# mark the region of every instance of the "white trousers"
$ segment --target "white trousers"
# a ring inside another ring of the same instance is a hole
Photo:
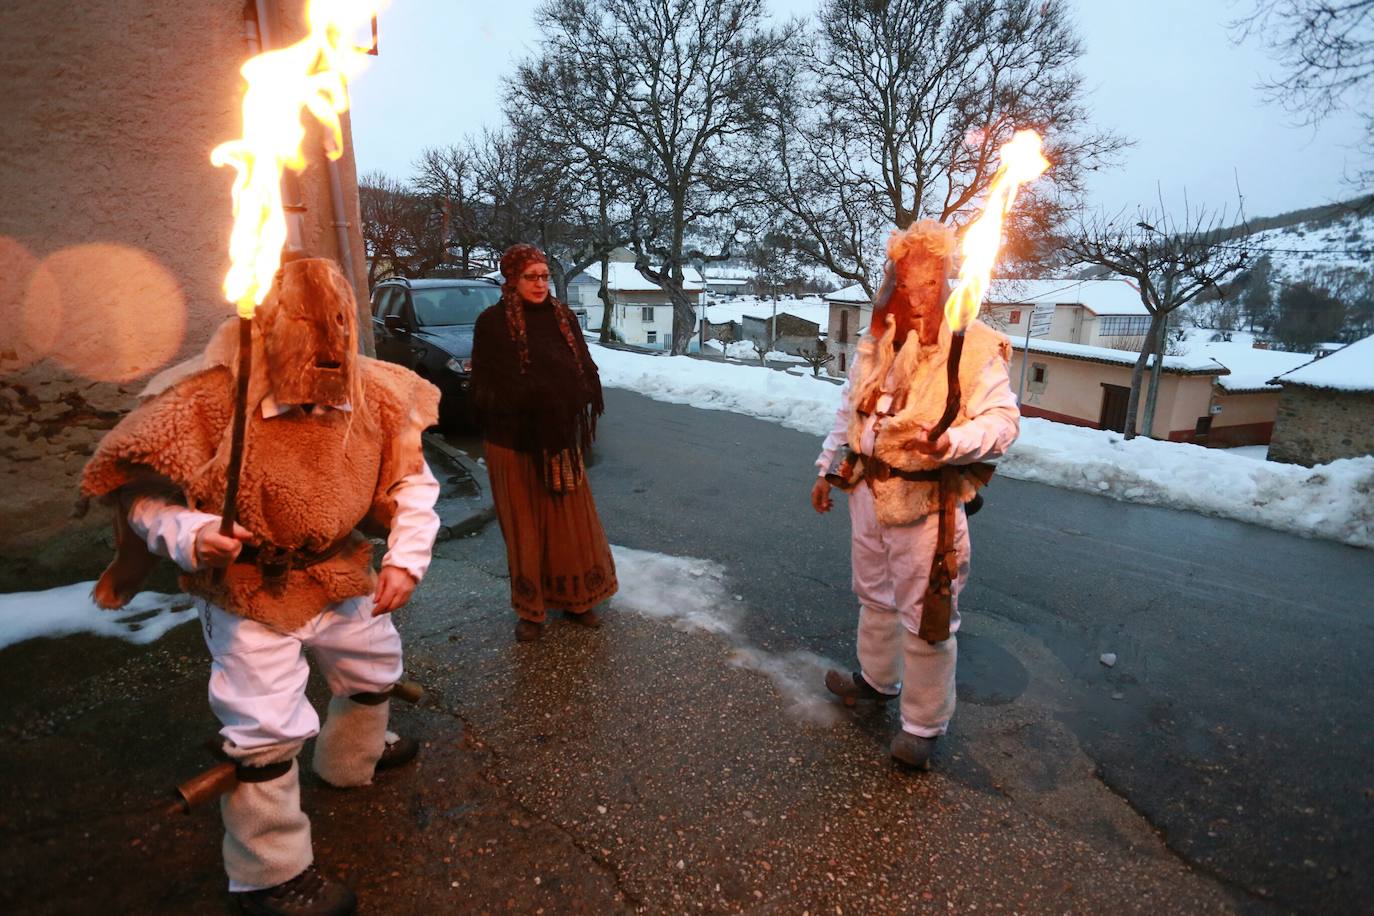
[[[210,706],[220,722],[225,752],[251,767],[294,759],[305,741],[320,732],[320,719],[304,693],[310,671],[304,655],[307,648],[316,661],[335,699],[331,704],[331,717],[358,710],[368,719],[367,735],[357,735],[357,726],[345,730],[331,756],[369,774],[380,753],[386,724],[386,706],[364,707],[346,701],[351,694],[385,691],[402,677],[401,641],[389,614],[373,617],[373,598],[364,596],[333,604],[301,628],[286,634],[198,599],[203,634],[213,660],[209,685]],[[224,857],[230,892],[251,891],[289,881],[313,861],[309,823],[299,806],[298,764],[287,775],[264,783],[242,783],[220,800],[225,829]]]
[[[938,539],[938,513],[928,514],[909,526],[887,526],[878,522],[874,497],[868,486],[861,483],[848,493],[851,524],[853,589],[861,605],[857,639],[859,663],[864,677],[878,691],[899,696],[903,730],[926,738],[945,734],[955,706],[956,634],[960,624],[957,598],[968,577],[970,549],[966,517],[962,510],[956,513],[955,543],[959,574],[952,586],[954,596],[949,639],[932,645],[919,637],[923,600]]]
[[[287,634],[230,613],[208,602],[198,601],[204,636],[213,660],[209,685],[210,706],[222,725],[221,735],[237,749],[236,757],[269,756],[277,746],[302,742],[318,734],[320,723],[316,711],[304,695],[309,673],[304,651],[308,648],[334,696],[385,691],[403,674],[401,640],[389,615],[372,616],[373,600],[367,595],[333,604],[301,628]]]

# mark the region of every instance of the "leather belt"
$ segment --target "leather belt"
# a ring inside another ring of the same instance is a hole
[[[307,568],[321,563],[339,554],[359,537],[357,531],[350,531],[347,535],[317,551],[284,548],[270,543],[256,544],[244,544],[234,562],[258,566],[264,579],[277,580],[285,577],[290,570]]]
[[[864,479],[871,480],[884,481],[893,477],[908,481],[921,481],[932,482],[941,480],[941,469],[919,470],[906,470],[894,467],[870,455],[863,455],[862,464]]]

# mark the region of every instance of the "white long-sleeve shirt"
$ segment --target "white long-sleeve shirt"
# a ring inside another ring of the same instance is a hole
[[[1019,434],[1020,411],[1005,367],[999,360],[993,360],[979,376],[972,390],[963,392],[968,422],[948,428],[949,447],[943,451],[932,455],[932,459],[942,464],[969,464],[999,457],[1004,454]],[[898,382],[890,371],[874,413],[865,418],[859,443],[848,443],[850,419],[852,415],[851,396],[853,379],[862,377],[861,357],[856,359],[841,390],[840,404],[816,462],[819,475],[823,476],[832,463],[837,451],[847,443],[861,454],[873,455],[878,432],[891,404]]]
[[[427,464],[423,462],[421,470],[403,478],[392,487],[391,494],[397,503],[388,538],[388,550],[382,561],[382,566],[393,566],[407,571],[417,583],[425,576],[431,561],[431,550],[441,521],[434,509],[441,488]],[[133,530],[146,541],[150,551],[170,559],[187,572],[196,572],[195,540],[206,525],[220,524],[220,516],[191,509],[160,496],[146,495],[134,500],[127,517]],[[268,398],[263,402],[263,416],[270,418],[301,408],[297,405],[277,405]],[[347,404],[334,407],[319,405],[315,409],[350,409]]]

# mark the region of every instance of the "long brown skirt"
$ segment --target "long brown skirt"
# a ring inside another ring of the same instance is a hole
[[[505,542],[511,583],[511,603],[519,617],[539,622],[551,608],[581,614],[616,593],[618,586],[613,558],[596,509],[587,478],[570,493],[554,494],[545,486],[535,457],[487,442],[484,449],[495,508]]]

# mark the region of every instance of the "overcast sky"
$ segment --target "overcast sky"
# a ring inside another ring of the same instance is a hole
[[[1352,112],[1329,120],[1318,129],[1295,126],[1287,112],[1265,101],[1255,84],[1274,72],[1274,64],[1254,42],[1240,48],[1232,43],[1225,24],[1249,8],[1249,0],[1072,0],[1086,53],[1079,66],[1090,90],[1089,103],[1096,123],[1136,140],[1119,167],[1096,175],[1090,183],[1091,204],[1112,210],[1155,202],[1160,189],[1169,208],[1180,206],[1185,192],[1191,202],[1233,207],[1238,180],[1249,217],[1265,216],[1352,196],[1342,177],[1358,165],[1359,120]],[[424,147],[450,145],[466,134],[502,124],[501,79],[539,40],[531,17],[538,0],[392,0],[380,23],[381,54],[353,86],[353,126],[360,173],[378,169],[400,179],[409,177],[413,161]],[[816,0],[768,0],[775,16],[810,16]]]

